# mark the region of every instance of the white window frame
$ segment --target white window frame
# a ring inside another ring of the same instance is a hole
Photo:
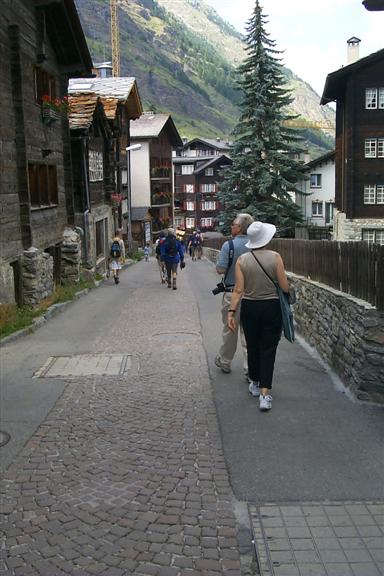
[[[186,220],[186,228],[189,229],[193,229],[195,226],[195,218],[191,218],[187,217]]]
[[[216,184],[214,183],[204,183],[206,184],[201,184],[201,192],[204,193],[215,193],[216,191]]]
[[[89,162],[89,181],[92,182],[103,181],[103,153],[95,150],[89,150],[88,160]]]
[[[323,206],[323,202],[321,201],[312,201],[312,217],[323,217],[324,213]]]
[[[214,175],[214,171],[212,167],[210,167],[205,169],[205,176],[212,176]]]
[[[201,218],[201,227],[212,227],[214,223],[214,219],[211,217],[207,217],[209,218]]]
[[[379,184],[377,185],[376,186],[376,204],[384,204],[384,184]]]
[[[203,211],[209,211],[216,210],[216,201],[203,201],[201,205],[202,212]]]
[[[195,202],[193,201],[187,201],[186,204],[186,210],[189,211],[195,211]]]
[[[177,228],[183,228],[184,224],[184,219],[185,218],[176,216],[175,218],[174,216],[174,227]]]
[[[384,138],[378,138],[377,143],[377,157],[380,158],[384,158]]]
[[[378,96],[378,89],[376,88],[366,88],[365,93],[365,108],[368,109],[375,109],[377,108]]]
[[[182,164],[181,167],[181,174],[184,175],[189,175],[193,174],[194,170],[194,165],[192,164]]]
[[[378,108],[380,109],[384,109],[384,87],[381,87],[377,90],[379,90],[378,99]]]
[[[310,188],[321,188],[322,186],[322,174],[318,173],[313,173],[311,174],[310,175]],[[314,182],[315,180],[316,182],[316,183]]]
[[[185,184],[184,187],[184,192],[188,194],[193,194],[194,192],[194,184]]]
[[[362,232],[362,241],[365,241],[369,243],[369,244],[376,243],[380,245],[384,245],[384,229],[363,229]]]
[[[365,158],[376,158],[377,152],[377,139],[373,139],[371,138],[369,139],[365,139],[364,148],[364,154]]]
[[[367,184],[368,185],[364,185],[364,205],[371,205],[376,203],[376,186]]]

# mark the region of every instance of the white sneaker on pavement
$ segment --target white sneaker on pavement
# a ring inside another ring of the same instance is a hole
[[[261,411],[267,411],[271,410],[272,406],[272,396],[270,395],[260,395],[260,400],[259,398],[260,406],[259,404],[260,410]]]
[[[223,373],[229,374],[231,372],[231,368],[228,366],[224,364],[222,364],[220,356],[218,356],[220,355],[216,356],[214,361],[216,366],[221,369]]]
[[[248,388],[251,395],[255,397],[259,397],[260,395],[260,389],[258,383],[255,382],[251,380],[249,382],[249,388]]]

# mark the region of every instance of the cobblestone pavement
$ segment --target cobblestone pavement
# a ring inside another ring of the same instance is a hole
[[[89,354],[130,354],[129,370],[118,375],[73,377],[64,374],[67,384],[64,393],[6,473],[2,482],[3,496],[1,507],[5,537],[2,552],[1,570],[4,575],[89,575],[116,576],[133,574],[167,576],[222,575],[241,575],[233,497],[225,464],[195,303],[186,280],[180,279],[181,289],[176,292],[168,291],[158,283],[143,283],[134,267],[129,271],[130,285],[119,319],[106,326],[96,335],[89,335]],[[123,274],[119,289],[123,290],[127,276]],[[113,298],[110,286],[104,298]]]

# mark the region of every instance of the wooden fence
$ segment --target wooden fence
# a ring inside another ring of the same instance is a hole
[[[313,241],[290,239],[275,239],[271,242],[270,247],[280,253],[284,261],[286,270],[317,282],[322,283],[343,292],[366,301],[375,306],[379,310],[384,310],[384,246],[362,242]],[[226,238],[204,240],[204,246],[220,249]]]

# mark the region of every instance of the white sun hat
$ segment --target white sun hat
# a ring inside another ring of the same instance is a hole
[[[248,227],[247,231],[248,241],[245,246],[250,249],[255,249],[260,248],[268,244],[276,233],[276,227],[272,224],[255,221]]]

